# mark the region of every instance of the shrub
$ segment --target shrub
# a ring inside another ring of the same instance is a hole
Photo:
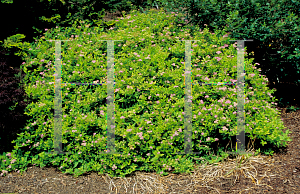
[[[246,45],[254,45],[248,48],[250,54],[253,50],[255,54],[254,62],[262,63],[262,73],[268,76],[271,83],[287,82],[293,82],[298,85],[300,81],[299,77],[300,73],[299,61],[300,57],[299,46],[299,40],[300,23],[299,12],[300,2],[285,0],[280,1],[270,0],[243,1],[231,0],[214,1],[208,0],[195,1],[190,1],[188,10],[194,22],[201,28],[207,23],[209,30],[218,29],[223,29],[230,34],[230,38],[238,40],[245,39],[254,39],[254,42],[246,42]]]
[[[179,29],[175,22],[183,15],[179,14],[166,15],[163,11],[153,11],[143,15],[135,10],[125,17],[120,18],[111,29],[103,31],[96,27],[91,28],[83,23],[75,28],[56,28],[48,30],[42,38],[29,49],[28,57],[21,67],[27,73],[23,83],[26,92],[33,102],[27,106],[25,113],[32,117],[19,135],[17,139],[11,142],[15,144],[13,152],[2,154],[0,169],[4,175],[9,171],[19,169],[22,175],[28,164],[35,164],[43,167],[48,165],[57,166],[61,171],[78,176],[85,172],[92,171],[123,177],[137,170],[144,171],[153,171],[166,176],[171,170],[175,173],[190,173],[194,168],[192,154],[182,155],[175,154],[184,150],[184,108],[185,86],[184,69],[185,43],[177,40],[200,40],[192,43],[192,83],[201,82],[215,83],[224,82],[235,83],[237,75],[236,43],[232,44],[226,36],[226,31],[218,30],[211,35],[206,27],[203,31],[196,27],[193,32],[189,28]],[[237,133],[236,112],[237,101],[236,94],[236,85],[206,85],[194,84],[193,89],[193,102],[192,113],[193,117],[192,152],[198,152],[208,160],[217,162],[228,156],[224,147],[229,139]],[[260,142],[262,146],[272,144],[278,147],[287,145],[289,130],[283,133],[284,126],[278,115],[278,111],[272,107],[275,99],[266,86],[268,80],[261,75],[257,64],[252,65],[252,60],[245,59],[245,131],[247,136]],[[62,83],[106,83],[107,53],[106,43],[100,40],[117,40],[114,53],[115,83],[115,138],[116,152],[123,153],[113,155],[101,154],[112,150],[106,150],[107,124],[105,115],[107,94],[105,85],[62,85],[62,146],[64,152],[71,152],[65,155],[45,153],[53,150],[54,96],[53,79],[56,74],[53,66],[55,47],[51,40],[71,40],[61,44],[62,57],[61,70]],[[210,154],[211,145],[219,141],[218,153],[221,157],[217,160]]]

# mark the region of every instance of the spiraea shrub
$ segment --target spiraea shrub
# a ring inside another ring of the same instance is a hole
[[[63,172],[77,176],[89,171],[95,171],[101,174],[106,173],[112,176],[123,177],[135,171],[153,171],[163,176],[169,173],[192,172],[194,165],[193,160],[194,154],[175,154],[184,151],[185,57],[185,40],[199,40],[191,43],[192,82],[220,83],[237,83],[237,43],[231,42],[225,31],[220,30],[210,34],[207,28],[201,30],[195,27],[193,31],[187,27],[183,28],[177,21],[182,15],[175,13],[167,14],[162,11],[151,11],[146,14],[142,14],[134,10],[129,15],[119,18],[110,29],[103,31],[96,27],[92,28],[83,23],[74,28],[56,28],[47,30],[43,37],[29,49],[28,57],[21,66],[26,75],[23,83],[25,90],[31,101],[25,112],[31,118],[16,140],[12,141],[14,148],[11,152],[0,155],[2,175],[14,170],[24,172],[29,164],[43,166],[55,166]],[[218,84],[207,85],[193,84],[192,89],[192,152],[198,152],[208,160],[217,162],[229,156],[225,149],[230,137],[235,136],[237,129],[237,90],[234,84],[222,85]],[[278,146],[287,146],[289,131],[283,132],[284,126],[279,116],[279,111],[274,108],[276,100],[267,86],[268,81],[260,72],[259,64],[252,64],[252,59],[244,61],[245,71],[245,128],[246,136],[259,143],[263,147],[268,144]],[[115,145],[117,154],[100,154],[111,151],[106,149],[107,139],[107,85],[82,85],[62,84],[62,149],[69,154],[45,154],[54,150],[54,106],[55,52],[55,42],[45,40],[70,40],[61,42],[61,83],[107,83],[107,44],[104,40],[116,40],[114,47],[114,61]],[[218,143],[218,161],[211,153],[211,145]]]

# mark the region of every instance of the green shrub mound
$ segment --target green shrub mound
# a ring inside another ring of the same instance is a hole
[[[184,145],[185,55],[185,42],[176,40],[199,40],[191,42],[192,82],[220,83],[221,82],[236,83],[237,71],[237,54],[236,43],[230,42],[224,31],[217,31],[212,34],[207,29],[201,30],[197,27],[192,31],[187,28],[181,28],[176,22],[181,15],[174,13],[168,15],[161,11],[151,11],[146,15],[134,11],[116,21],[108,31],[102,31],[98,28],[90,28],[83,23],[79,26],[71,28],[57,28],[48,30],[45,34],[30,50],[30,57],[21,65],[26,74],[23,85],[32,102],[26,109],[26,113],[32,117],[14,142],[15,149],[0,156],[2,174],[5,175],[8,171],[17,170],[24,172],[28,164],[35,164],[41,166],[57,166],[63,172],[72,174],[76,177],[88,171],[95,171],[101,174],[107,173],[113,176],[123,177],[135,171],[153,171],[163,175],[182,172],[189,173],[193,168],[193,154],[183,155],[175,153],[184,151]],[[221,159],[228,156],[224,149],[231,136],[235,136],[237,129],[237,96],[236,85],[206,85],[194,84],[192,88],[192,152],[202,152],[201,156],[209,158],[212,144],[219,142],[218,152]],[[286,147],[289,132],[283,133],[284,126],[276,109],[272,107],[275,101],[271,91],[267,87],[267,79],[260,74],[259,64],[251,64],[251,60],[245,60],[245,128],[246,136],[259,141],[262,145],[269,144]],[[61,47],[62,58],[61,67],[62,83],[107,83],[107,43],[100,40],[116,40],[114,48],[114,60],[115,84],[114,88],[115,118],[115,151],[122,154],[100,154],[106,152],[107,134],[107,122],[106,85],[80,85],[62,84],[62,144],[63,152],[71,152],[63,155],[46,153],[54,150],[54,109],[55,43],[45,40],[71,40],[62,42]]]

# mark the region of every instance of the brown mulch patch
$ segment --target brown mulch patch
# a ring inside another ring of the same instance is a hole
[[[228,159],[220,163],[216,166],[212,165],[201,166],[195,164],[195,171],[190,174],[171,174],[162,178],[154,172],[150,173],[142,172],[138,171],[131,175],[125,178],[112,178],[108,175],[99,175],[95,172],[89,172],[75,179],[72,175],[62,173],[55,167],[47,167],[41,168],[34,166],[30,166],[22,176],[15,172],[11,172],[4,177],[0,177],[0,193],[79,193],[281,193],[299,193],[300,187],[300,173],[299,138],[300,110],[286,114],[286,108],[276,108],[280,110],[284,126],[292,132],[291,137],[292,140],[284,151],[276,153],[272,156],[265,156],[263,155],[253,156],[243,161],[241,167],[224,176],[234,168],[241,158],[233,159]]]

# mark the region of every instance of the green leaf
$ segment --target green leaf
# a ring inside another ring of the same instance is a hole
[[[1,0],[1,4],[2,3],[12,4],[13,2],[13,0]]]

